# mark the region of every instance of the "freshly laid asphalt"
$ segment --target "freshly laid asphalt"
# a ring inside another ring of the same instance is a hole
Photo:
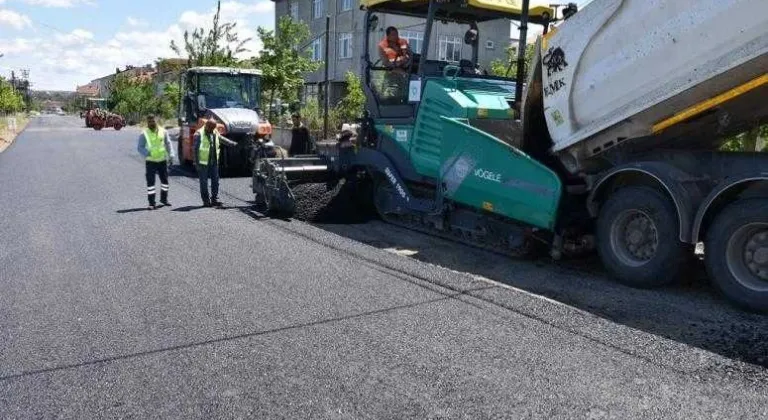
[[[84,128],[77,117],[36,117],[0,159],[0,418],[280,418],[293,419],[430,418],[743,419],[768,417],[768,371],[762,366],[599,316],[595,313],[475,275],[398,255],[303,222],[267,219],[252,210],[244,194],[249,183],[246,179],[224,181],[224,209],[201,208],[196,179],[176,173],[171,180],[171,207],[147,212],[142,161],[135,150],[136,129],[93,131]],[[518,271],[530,281],[540,275],[542,284],[560,272],[544,267]],[[766,325],[763,318],[743,315],[755,325]]]

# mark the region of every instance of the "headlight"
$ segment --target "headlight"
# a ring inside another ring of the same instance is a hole
[[[260,136],[264,136],[271,135],[272,133],[272,128],[271,124],[268,123],[264,124],[263,123],[258,125],[258,129],[257,131]]]

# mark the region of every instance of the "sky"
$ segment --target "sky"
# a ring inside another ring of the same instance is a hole
[[[176,57],[169,46],[171,40],[182,43],[184,30],[209,26],[216,7],[216,0],[0,0],[0,65],[0,76],[9,77],[12,70],[19,74],[22,69],[28,69],[33,90],[72,90],[97,78],[113,72],[119,66],[152,64],[158,57]],[[260,26],[270,29],[274,28],[274,3],[269,0],[222,0],[222,21],[236,22],[240,39],[253,38],[246,46],[249,51],[246,56],[255,55],[261,46],[256,36],[256,28]],[[580,6],[592,0],[578,0]]]

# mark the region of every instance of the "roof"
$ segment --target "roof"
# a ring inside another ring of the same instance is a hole
[[[98,90],[99,88],[97,84],[93,83],[90,83],[85,85],[79,86],[76,87],[76,93],[81,95],[94,96],[98,94]]]
[[[498,19],[509,19],[518,20],[522,12],[522,6],[523,0],[443,0],[438,2],[441,8],[437,14],[437,18],[460,22],[484,21]],[[385,13],[427,17],[429,0],[360,0],[361,6],[370,10]],[[549,6],[549,2],[545,0],[530,0],[529,13],[529,22],[543,24],[548,20],[555,16],[555,10]]]
[[[224,67],[192,67],[186,70],[189,72],[202,73],[222,73],[241,74],[245,74],[262,75],[262,71],[257,69],[242,68]]]

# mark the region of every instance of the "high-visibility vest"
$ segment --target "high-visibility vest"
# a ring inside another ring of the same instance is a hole
[[[208,135],[205,132],[205,130],[200,130],[201,139],[198,151],[198,156],[199,164],[203,165],[207,165],[209,161],[210,152],[211,146],[211,142]],[[212,132],[214,140],[214,147],[216,155],[216,161],[219,162],[220,153],[219,152],[219,136],[218,131],[214,129],[214,131]]]
[[[157,127],[157,131],[153,131],[149,129],[144,130],[143,134],[146,141],[147,149],[149,153],[145,160],[155,162],[163,162],[167,160],[167,152],[164,141],[165,137],[164,129]]]
[[[406,52],[408,47],[408,41],[404,38],[398,38],[398,45],[399,49],[392,48],[385,37],[379,44],[379,45],[384,51],[387,57],[390,62],[394,62],[398,56],[404,56]]]

